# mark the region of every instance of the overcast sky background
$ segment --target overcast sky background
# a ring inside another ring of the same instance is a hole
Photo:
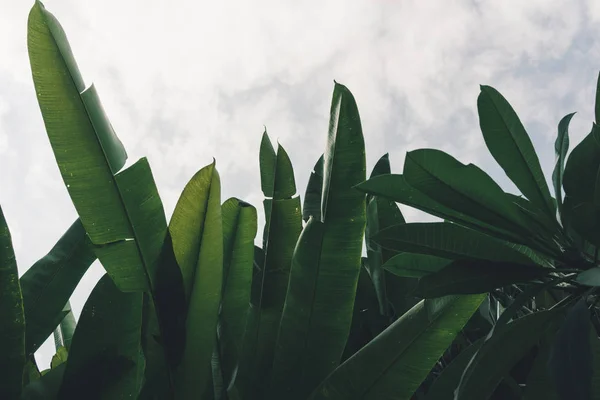
[[[589,131],[593,118],[595,85],[600,63],[600,1],[490,0],[401,1],[397,0],[272,1],[102,1],[46,0],[45,5],[63,25],[87,85],[95,83],[111,122],[129,154],[128,165],[147,155],[169,217],[181,191],[193,173],[216,158],[222,181],[223,200],[234,195],[257,206],[263,222],[257,155],[263,127],[286,148],[294,164],[298,189],[303,196],[309,172],[324,148],[334,79],[348,86],[357,99],[365,137],[369,170],[383,153],[389,152],[394,172],[401,172],[406,151],[429,146],[447,151],[463,162],[479,164],[508,190],[514,190],[487,151],[478,126],[476,102],[480,84],[490,84],[504,94],[520,115],[540,155],[542,166],[548,178],[554,162],[553,145],[558,121],[567,113],[579,111],[571,125],[572,148]],[[12,233],[20,274],[46,253],[77,217],[59,174],[44,128],[32,83],[26,45],[27,16],[33,1],[0,0],[0,202]],[[103,270],[94,264],[71,299],[77,317],[84,302]],[[37,355],[41,368],[47,368],[54,349],[50,339]],[[422,220],[423,216],[403,206],[409,221]]]

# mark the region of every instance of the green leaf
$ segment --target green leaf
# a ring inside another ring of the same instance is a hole
[[[224,372],[225,383],[228,384],[233,376],[236,368],[243,342],[248,306],[250,304],[252,277],[254,257],[254,241],[257,231],[257,213],[255,208],[249,204],[234,198],[230,198],[222,204],[224,268],[223,291],[218,331],[221,354],[220,363]]]
[[[74,336],[60,392],[60,398],[87,398],[91,392],[98,399],[107,399],[135,397],[140,389],[143,372],[143,361],[140,342],[142,306],[142,293],[131,293],[121,292],[107,275],[104,275],[93,290],[85,304]],[[130,367],[124,370],[116,367],[122,364],[125,360]]]
[[[23,369],[26,363],[25,348],[25,324],[22,295],[18,277],[18,271],[9,229],[2,210],[0,207],[0,338],[3,338],[0,342],[0,370],[2,374],[0,378],[0,398],[12,399],[18,397],[21,391],[23,379]]]
[[[51,368],[53,369],[66,362],[68,358],[68,353],[67,349],[63,346],[58,348],[54,356],[52,357],[51,362]]]
[[[455,396],[456,400],[486,399],[494,392],[496,387],[512,368],[539,340],[546,330],[563,315],[561,308],[549,311],[542,311],[527,315],[503,326],[498,329],[486,340],[470,363],[463,375]]]
[[[593,356],[589,333],[591,328],[590,315],[585,299],[582,298],[571,308],[556,335],[548,363],[550,374],[556,386],[559,397],[563,400],[586,400],[592,398]]]
[[[411,223],[394,226],[382,230],[376,239],[382,247],[399,252],[403,251],[431,255],[439,257],[452,259],[467,258],[474,258],[484,260],[513,262],[523,264],[534,264],[530,258],[518,251],[511,248],[501,241],[494,238],[456,224],[442,222],[440,223]]]
[[[296,189],[292,165],[289,157],[282,146],[278,145],[278,149],[276,154],[265,129],[262,139],[259,153],[261,177],[261,186],[265,197],[279,199],[290,198],[296,193]]]
[[[600,206],[600,187],[598,180],[598,172],[600,169],[600,129],[598,125],[594,124],[590,133],[573,149],[568,158],[564,173],[564,180],[563,185],[565,192],[565,196],[570,197],[578,201],[590,203],[596,206]]]
[[[80,220],[76,220],[58,241],[48,254],[31,266],[20,279],[23,296],[23,303],[26,320],[26,354],[33,354],[65,317],[64,307],[81,279],[96,258]]]
[[[64,32],[56,18],[46,10],[38,0],[29,14],[28,29],[28,48],[35,89],[49,139],[63,179],[84,227],[96,249],[97,256],[119,288],[125,291],[136,291],[152,289],[153,265],[163,242],[166,229],[164,213],[147,160],[143,158],[127,170],[116,174],[124,166],[127,156],[125,150],[116,135],[100,103],[96,89],[93,85],[86,89]]]
[[[465,349],[457,356],[445,367],[429,389],[425,398],[427,400],[454,400],[454,392],[459,384],[463,372],[468,365],[472,358],[479,349],[483,343],[483,338],[478,340]]]
[[[536,153],[530,138],[514,110],[505,98],[495,89],[489,86],[482,85],[480,94],[477,103],[481,130],[488,149],[494,158],[504,170],[506,174],[522,193],[535,205],[551,217],[555,217],[555,208]]]
[[[421,149],[407,153],[404,168],[404,175],[408,184],[443,205],[485,223],[522,236],[527,236],[529,232],[526,226],[523,226],[516,209],[515,205],[506,198],[505,193],[483,170],[473,164],[465,165],[461,163],[453,157],[441,151],[432,149]]]
[[[569,146],[569,137],[568,130],[570,122],[575,113],[571,113],[562,118],[558,125],[558,131],[557,138],[555,142],[555,165],[552,176],[554,187],[555,196],[558,206],[559,215],[562,214],[562,190],[564,170],[566,157]]]
[[[273,183],[263,183],[263,187],[273,187],[274,198],[266,198],[263,202],[266,222],[263,233],[263,251],[257,251],[255,261],[258,266],[252,282],[251,299],[237,379],[242,397],[255,398],[262,398],[270,377],[274,351],[288,284],[292,257],[295,245],[302,228],[301,202],[298,196],[292,197],[295,193],[294,173],[289,157],[281,145],[278,149],[274,162],[264,162],[275,153],[265,150],[271,146],[267,136],[263,136],[260,167],[261,171],[261,180],[271,180]],[[275,165],[275,171],[271,169],[270,165]],[[265,196],[269,196],[269,192],[264,190]]]
[[[457,296],[421,301],[362,349],[335,370],[319,386],[308,399],[312,400],[327,399],[331,400],[370,399],[381,399],[388,398],[409,399],[427,376],[440,357],[482,302],[486,295]]]
[[[66,364],[64,363],[50,370],[39,378],[31,382],[24,388],[20,398],[22,400],[59,400],[58,393],[63,380]]]
[[[71,309],[70,302],[68,301],[62,311],[67,313],[64,318],[61,322],[59,326],[62,340],[64,346],[68,351],[71,345],[72,339],[76,326],[76,322],[75,318]]]
[[[439,271],[451,263],[452,260],[445,258],[423,254],[401,253],[388,260],[383,266],[383,268],[397,276],[411,278],[421,278],[425,276]]]
[[[540,278],[547,275],[553,271],[552,269],[531,265],[516,264],[511,262],[467,259],[454,261],[440,270],[420,278],[415,293],[420,298],[434,298],[454,294],[473,294],[486,293],[498,288],[516,283],[521,283]]]
[[[220,192],[220,179],[214,162],[196,173],[185,187],[177,203],[169,225],[169,230],[172,237],[174,253],[182,273],[184,290],[188,304],[185,350],[175,378],[175,389],[177,397],[190,398],[208,389],[211,384],[211,359],[215,344],[218,312],[221,298],[223,271],[223,237]]]
[[[353,187],[364,180],[366,175],[364,141],[357,107],[353,96],[345,86],[335,83],[330,116],[328,143],[324,156],[324,176],[322,202],[322,222],[313,217],[308,222],[298,240],[292,263],[292,269],[277,344],[271,382],[271,398],[304,399],[340,362],[351,325],[357,284],[361,266],[362,241],[365,228],[365,196]]]
[[[322,155],[315,165],[310,175],[307,186],[304,198],[304,202],[302,210],[302,215],[305,222],[309,220],[312,215],[316,220],[321,220],[321,198],[323,182],[323,167],[324,157]]]
[[[376,291],[380,308],[381,315],[388,316],[392,314],[387,294],[388,280],[386,276],[386,272],[382,269],[382,265],[392,257],[394,253],[380,247],[372,238],[381,230],[390,226],[402,224],[406,222],[401,212],[396,203],[387,199],[374,196],[367,196],[367,209],[366,214],[367,218],[365,236],[366,247],[369,260],[368,264],[368,270]],[[371,177],[381,174],[390,173],[390,167],[388,153],[379,159],[372,172]],[[392,277],[395,291],[405,292],[409,283]]]
[[[523,243],[523,238],[493,225],[487,224],[451,208],[446,207],[410,185],[408,183],[404,175],[391,174],[389,175],[380,175],[358,185],[356,188],[371,195],[384,197],[399,203],[407,205],[423,211],[434,216],[463,225],[482,232],[505,239],[521,243]]]

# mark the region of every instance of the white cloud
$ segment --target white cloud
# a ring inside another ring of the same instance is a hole
[[[477,162],[508,187],[512,187],[486,151],[479,132],[476,107],[479,84],[491,84],[507,96],[529,129],[547,171],[552,166],[554,137],[559,119],[569,111],[581,111],[572,124],[574,143],[588,131],[593,113],[593,100],[599,50],[595,20],[600,19],[600,9],[594,2],[574,1],[405,1],[379,0],[318,2],[314,1],[213,2],[181,1],[172,4],[159,0],[86,2],[46,0],[46,6],[63,24],[87,83],[95,82],[111,121],[130,154],[130,162],[148,155],[168,215],[175,205],[179,192],[196,170],[216,159],[223,180],[223,197],[237,196],[252,202],[262,212],[258,165],[258,149],[264,123],[273,140],[279,139],[294,161],[299,193],[303,195],[308,174],[324,146],[333,78],[351,88],[359,104],[366,140],[369,169],[384,152],[390,152],[394,171],[401,171],[405,151],[421,147],[437,147],[449,152],[464,162]],[[26,22],[30,3],[3,1],[0,19],[0,99],[0,201],[11,224],[21,271],[47,251],[76,217],[53,160],[35,98],[26,51]],[[100,269],[75,294],[74,307],[79,310]],[[40,358],[46,364],[52,352],[48,345]],[[409,219],[421,218],[422,214],[406,209]]]

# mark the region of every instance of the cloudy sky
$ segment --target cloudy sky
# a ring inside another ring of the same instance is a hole
[[[579,111],[571,125],[572,142],[578,142],[589,130],[593,120],[594,90],[600,63],[600,2],[576,0],[487,0],[403,1],[399,0],[261,1],[103,1],[45,0],[46,8],[57,16],[64,27],[87,85],[94,82],[114,127],[129,153],[129,164],[144,155],[149,158],[168,216],[187,180],[215,156],[223,183],[223,200],[234,195],[261,207],[258,152],[263,127],[288,150],[295,167],[298,189],[302,195],[311,169],[324,147],[333,79],[348,86],[356,97],[361,114],[367,149],[368,169],[384,153],[389,151],[393,169],[400,173],[406,151],[424,147],[442,148],[464,162],[478,163],[508,190],[514,190],[487,151],[479,130],[475,104],[480,84],[490,84],[502,92],[516,109],[533,139],[548,177],[554,162],[553,144],[559,119],[569,112]],[[21,274],[48,250],[77,217],[55,164],[34,93],[26,47],[27,17],[32,2],[0,0],[0,202],[10,227]],[[85,277],[72,300],[76,316],[103,269],[96,264]],[[54,344],[47,342],[39,353],[40,368],[47,368]],[[403,207],[409,220],[422,220],[421,214]]]

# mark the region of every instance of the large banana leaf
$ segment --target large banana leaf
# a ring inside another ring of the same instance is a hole
[[[25,324],[22,295],[18,277],[18,271],[10,233],[2,210],[0,207],[0,339],[0,347],[0,369],[2,373],[0,377],[0,398],[13,399],[18,397],[21,391],[23,379],[23,370],[26,361],[25,352]]]
[[[135,398],[141,387],[144,365],[140,340],[141,335],[142,293],[126,293],[119,290],[109,276],[104,275],[97,284],[84,306],[73,340],[60,391],[60,398],[93,398],[100,399]]]
[[[477,102],[481,129],[486,144],[492,155],[508,176],[525,196],[536,206],[544,211],[547,216],[555,217],[555,206],[553,202],[536,153],[529,137],[519,118],[509,103],[498,91],[491,87],[483,85]]]
[[[502,241],[459,225],[445,222],[435,223],[409,223],[386,228],[377,235],[376,240],[382,247],[399,252],[403,251],[454,259],[465,258],[473,258],[494,261],[507,261],[525,264],[534,264],[529,257],[507,245]]]
[[[59,400],[58,395],[65,371],[66,363],[63,363],[55,368],[50,370],[39,378],[31,382],[24,388],[20,400]]]
[[[340,362],[351,325],[355,295],[361,264],[362,241],[365,227],[365,196],[352,187],[364,180],[366,175],[364,141],[357,107],[353,96],[345,86],[336,83],[332,100],[327,148],[324,154],[324,173],[322,197],[322,222],[313,217],[309,220],[300,237],[295,251],[288,290],[278,338],[271,383],[271,398],[304,399]]]
[[[163,210],[148,163],[144,158],[123,173],[114,176],[124,166],[127,156],[122,144],[117,137],[100,103],[96,89],[92,86],[86,89],[62,27],[53,15],[45,10],[41,2],[37,1],[29,14],[28,29],[28,49],[36,93],[50,142],[63,179],[91,242],[98,247],[96,252],[107,271],[120,289],[126,291],[149,290],[152,281],[153,265],[163,242],[166,226]]]
[[[222,204],[224,268],[223,291],[218,331],[219,333],[220,361],[224,374],[225,384],[229,383],[235,371],[242,346],[248,307],[250,303],[252,277],[254,257],[254,241],[257,231],[257,213],[255,208],[249,204],[234,198],[230,198]]]
[[[309,398],[311,400],[334,400],[369,399],[376,400],[409,399],[459,332],[478,308],[486,295],[474,295],[472,296],[454,296],[431,300],[423,300],[401,317],[370,343],[336,369],[321,384]]]
[[[39,260],[21,276],[21,283],[26,321],[26,348],[27,354],[33,354],[65,317],[68,313],[64,308],[69,299],[82,277],[96,258],[86,233],[80,221],[76,220],[58,241],[48,254]]]
[[[302,229],[301,203],[299,197],[293,197],[296,190],[292,164],[283,147],[279,145],[276,154],[267,135],[264,134],[261,142],[260,161],[261,179],[265,196],[264,205],[266,220],[263,236],[263,247],[264,253],[258,252],[258,256],[263,255],[263,260],[256,260],[261,267],[253,277],[251,300],[237,380],[244,397],[255,398],[262,398],[270,376],[276,340],[288,285],[292,255],[299,235]]]
[[[172,237],[175,256],[182,273],[184,290],[188,305],[185,350],[177,372],[175,387],[177,396],[183,398],[194,398],[209,389],[212,384],[211,360],[215,344],[218,312],[221,296],[223,273],[223,238],[220,193],[220,179],[214,162],[196,173],[185,187],[178,201],[169,225],[169,231]]]
[[[455,400],[488,399],[502,379],[509,373],[511,369],[540,339],[546,330],[551,328],[563,315],[562,308],[548,311],[542,311],[527,315],[512,322],[495,329],[492,335],[485,341],[464,372],[462,378],[455,395]]]
[[[553,170],[552,178],[554,187],[555,196],[557,203],[559,214],[562,214],[562,202],[563,179],[566,156],[569,146],[569,137],[568,130],[570,122],[575,113],[571,113],[562,118],[558,125],[558,132],[555,144],[555,166]]]

